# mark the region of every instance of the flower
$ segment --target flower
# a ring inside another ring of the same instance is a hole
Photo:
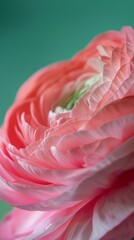
[[[13,104],[7,113],[3,124],[1,128],[0,151],[0,198],[10,204],[23,210],[15,209],[4,222],[1,228],[5,228],[9,221],[14,222],[26,215],[30,218],[36,217],[32,226],[21,228],[24,224],[20,225],[20,229],[26,238],[37,221],[39,226],[44,226],[44,230],[40,227],[41,233],[36,229],[36,238],[50,239],[47,235],[52,234],[51,239],[61,240],[66,239],[83,239],[98,240],[103,239],[110,240],[123,239],[127,240],[134,235],[132,227],[134,208],[134,96],[134,30],[129,27],[124,27],[121,32],[111,31],[97,37],[82,51],[68,61],[54,64],[41,70],[31,77],[20,89]],[[123,228],[124,224],[128,224],[128,232]],[[16,227],[12,232],[18,235]],[[18,219],[13,219],[18,211]],[[33,238],[29,235],[28,239],[35,239],[33,234]],[[34,209],[38,212],[28,212]]]

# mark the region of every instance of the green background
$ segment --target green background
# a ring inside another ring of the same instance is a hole
[[[8,108],[11,104],[20,85],[33,73],[44,66],[54,62],[64,60],[70,58],[75,53],[81,49],[96,35],[102,32],[112,29],[120,30],[123,25],[129,25],[134,26],[134,0],[129,0],[125,1],[119,0],[108,1],[102,0],[52,0],[1,0],[0,3],[0,124],[2,124],[5,113]],[[9,206],[2,202],[0,204],[0,220],[10,208]]]

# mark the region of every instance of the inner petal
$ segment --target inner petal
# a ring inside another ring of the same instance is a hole
[[[76,88],[68,95],[66,99],[55,108],[55,112],[59,112],[59,108],[60,110],[62,109],[71,110],[79,99],[96,83],[99,79],[99,75],[95,75],[91,77],[86,80],[80,82],[79,81],[77,86],[76,84]]]

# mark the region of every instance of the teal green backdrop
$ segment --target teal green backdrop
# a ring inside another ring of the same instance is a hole
[[[44,66],[52,63],[56,61],[61,61],[70,58],[75,53],[84,47],[93,37],[102,32],[112,29],[120,30],[123,25],[129,25],[134,26],[134,0],[129,0],[125,1],[119,0],[114,0],[110,1],[106,0],[28,0],[0,0],[0,124],[2,124],[6,111],[12,103],[18,88],[28,77],[36,71]],[[0,220],[10,208],[9,206],[2,202],[0,204]]]

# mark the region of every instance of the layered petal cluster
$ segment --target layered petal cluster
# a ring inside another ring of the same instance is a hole
[[[127,240],[131,240],[134,235],[134,227],[133,229],[134,215],[133,208],[134,198],[133,194],[134,188],[133,184],[115,190],[113,189],[105,194],[100,196],[89,202],[86,201],[82,203],[77,204],[73,207],[65,209],[61,209],[54,211],[29,211],[16,208],[10,213],[6,217],[0,226],[0,234],[2,240],[53,240],[84,240],[120,240],[118,239]]]
[[[54,64],[41,70],[31,77],[20,89],[13,104],[6,114],[4,122],[0,130],[0,198],[15,208],[5,219],[0,226],[0,232],[3,240],[20,240],[24,239],[29,240],[37,239],[70,240],[130,240],[134,235],[134,229],[132,225],[134,218],[134,30],[129,27],[124,27],[121,32],[111,31],[97,37],[83,50],[68,61]],[[5,232],[8,227],[9,233]]]

